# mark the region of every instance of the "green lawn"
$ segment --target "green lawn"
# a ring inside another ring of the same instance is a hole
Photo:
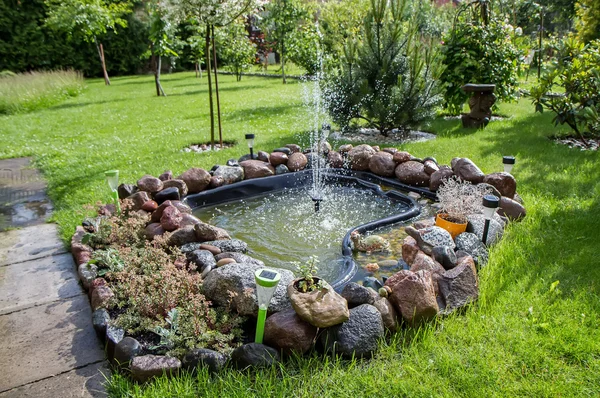
[[[551,114],[535,114],[529,100],[500,105],[500,113],[514,117],[491,123],[485,131],[463,130],[458,120],[437,120],[429,127],[438,134],[437,140],[401,146],[417,156],[433,156],[445,164],[454,156],[469,157],[487,173],[501,170],[501,155],[515,155],[518,161],[513,171],[528,211],[525,221],[509,225],[502,242],[492,249],[489,265],[480,272],[481,300],[462,314],[442,319],[430,327],[393,336],[372,361],[344,361],[316,357],[294,360],[282,367],[251,373],[227,372],[213,377],[203,374],[156,381],[144,387],[134,386],[121,376],[113,376],[109,389],[114,397],[275,396],[327,397],[354,396],[392,397],[397,396],[597,396],[600,389],[600,264],[597,239],[600,228],[600,172],[597,153],[583,152],[555,144],[546,138],[557,131],[550,122]],[[114,168],[121,170],[122,181],[135,182],[144,172],[156,175],[169,168],[176,174],[192,166],[208,167],[247,152],[243,139],[244,133],[256,133],[258,149],[271,149],[290,142],[308,143],[301,133],[308,128],[308,117],[302,106],[302,85],[293,81],[284,86],[279,80],[244,77],[238,84],[232,76],[220,77],[225,139],[235,139],[242,145],[211,155],[180,152],[184,146],[209,139],[206,82],[193,78],[193,72],[163,76],[167,98],[155,98],[152,76],[114,78],[112,87],[104,87],[102,80],[88,80],[86,92],[57,106],[34,113],[0,117],[0,158],[33,156],[49,182],[49,193],[56,207],[55,217],[66,241],[85,213],[84,204],[110,199],[102,171]]]

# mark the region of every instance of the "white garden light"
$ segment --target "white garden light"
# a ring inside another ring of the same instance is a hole
[[[113,199],[114,199],[117,210],[120,214],[120,206],[118,192],[119,170],[109,170],[104,173],[107,182],[112,192]]]
[[[250,151],[250,159],[253,159],[253,150],[255,134],[246,134],[245,137],[248,147]]]
[[[499,206],[499,202],[500,200],[497,196],[493,195],[485,195],[483,199],[483,212],[485,220],[484,230],[482,236],[482,242],[487,245],[487,237],[489,229],[490,222],[496,210]]]
[[[504,173],[505,172],[510,174],[515,163],[515,157],[511,156],[503,156]]]
[[[271,299],[280,280],[281,274],[275,270],[267,269],[260,269],[255,272],[257,299],[259,308],[255,339],[255,343],[262,343],[267,312]]]

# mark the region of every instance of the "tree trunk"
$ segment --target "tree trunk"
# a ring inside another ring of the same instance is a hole
[[[217,62],[216,49],[214,37],[215,37],[214,26],[212,24],[212,37],[213,57],[214,67],[215,87],[217,110],[218,127],[220,148],[223,148],[222,129],[221,117],[220,106],[220,102],[218,85]]]
[[[106,68],[104,54],[103,47],[101,43],[99,44],[97,41],[96,37],[94,35],[94,41],[99,57],[102,67],[104,79],[105,81],[105,85],[110,85],[110,82]]]
[[[155,77],[155,81],[157,96],[166,96],[166,95],[162,87],[160,82],[161,64],[161,56],[157,54],[156,64]]]
[[[199,62],[196,62],[195,65],[195,74],[196,78],[199,78]]]
[[[207,24],[206,34],[205,38],[206,42],[205,48],[206,60],[207,71],[208,81],[209,101],[209,105],[211,128],[211,149],[214,150],[214,112],[213,105],[212,88],[212,84],[210,60],[210,42],[211,44],[210,35],[210,24]]]
[[[282,72],[283,84],[286,84],[286,80],[285,69],[284,70],[285,64],[285,49],[284,40],[282,37],[281,42],[281,62]]]

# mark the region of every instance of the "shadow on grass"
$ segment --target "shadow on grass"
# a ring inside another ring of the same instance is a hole
[[[87,102],[69,103],[59,104],[45,109],[48,110],[58,110],[75,108],[79,108],[92,105],[98,105],[110,103],[121,102],[126,101],[129,99],[119,98],[114,99],[98,101]]]
[[[219,92],[227,92],[240,91],[252,89],[258,89],[263,87],[256,85],[251,86],[231,86],[219,87]],[[173,97],[178,96],[205,94],[208,92],[208,86],[206,85],[200,90],[187,91],[179,93],[176,93],[168,95]],[[196,87],[194,86],[188,86],[191,87]]]

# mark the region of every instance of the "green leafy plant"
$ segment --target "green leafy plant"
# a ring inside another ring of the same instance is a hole
[[[568,37],[560,43],[557,56],[549,68],[541,77],[538,84],[532,88],[530,93],[537,112],[543,112],[544,108],[548,109],[556,114],[553,120],[555,125],[566,124],[585,142],[584,134],[600,137],[600,40],[593,41],[587,44],[582,43],[573,37]],[[560,87],[564,94],[551,92],[556,87]]]
[[[324,283],[322,279],[316,278],[316,273],[318,269],[317,265],[319,261],[316,256],[311,256],[307,262],[303,264],[295,262],[297,273],[300,277],[300,279],[297,284],[298,290],[304,293],[310,292],[324,288]]]
[[[113,248],[109,248],[105,250],[97,250],[93,252],[92,258],[89,262],[90,264],[94,264],[98,266],[98,276],[103,276],[110,272],[118,272],[123,271],[125,264],[121,258],[118,251]]]
[[[328,110],[334,121],[344,129],[348,128],[351,122],[363,121],[386,135],[394,128],[401,128],[415,124],[433,117],[437,105],[441,102],[440,89],[437,79],[443,70],[436,42],[426,35],[419,35],[405,12],[406,3],[402,0],[385,1],[381,0],[371,0],[371,9],[365,21],[361,42],[351,38],[346,43],[341,65],[333,70],[325,79],[324,88]]]
[[[441,77],[445,89],[444,98],[444,106],[449,113],[459,115],[468,96],[460,87],[468,83],[483,84],[495,84],[495,95],[501,100],[507,101],[515,98],[522,53],[512,44],[509,26],[503,22],[490,17],[488,24],[478,19],[470,19],[464,14],[459,14],[453,28],[444,38],[442,48],[442,61],[446,68]]]
[[[237,80],[240,81],[242,77],[242,73],[250,68],[254,61],[254,57],[256,52],[256,46],[248,39],[244,24],[245,20],[239,18],[234,22],[216,31],[216,39],[221,57],[222,61],[225,62],[235,75]]]
[[[157,349],[164,348],[168,350],[172,349],[175,345],[175,336],[178,331],[179,319],[179,312],[177,308],[172,308],[168,313],[165,319],[169,327],[157,326],[154,331],[154,332],[160,336],[160,341],[158,345],[150,347],[152,349]]]

